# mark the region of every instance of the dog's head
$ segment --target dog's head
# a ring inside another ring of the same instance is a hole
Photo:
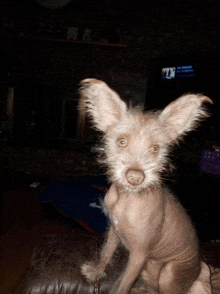
[[[116,92],[109,88],[107,84],[102,81],[94,79],[87,79],[82,81],[80,91],[81,95],[80,106],[80,111],[90,116],[95,127],[104,134],[104,141],[106,158],[104,162],[108,168],[108,172],[111,181],[122,186],[129,191],[135,193],[147,188],[160,185],[161,179],[160,175],[164,170],[167,165],[168,159],[168,152],[171,145],[177,142],[188,132],[196,128],[200,120],[208,116],[206,111],[203,106],[204,101],[212,103],[211,99],[202,95],[189,94],[182,96],[168,105],[163,111],[145,113],[137,108],[128,108],[125,103]]]

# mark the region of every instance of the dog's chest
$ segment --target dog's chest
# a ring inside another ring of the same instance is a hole
[[[124,220],[125,222],[126,216],[125,212],[126,208],[125,204],[121,201],[118,201],[116,204],[110,207],[107,207],[109,217],[113,226],[114,226],[115,230],[119,231],[118,230],[121,225]]]
[[[138,213],[140,209],[138,209],[138,206],[135,200],[130,194],[129,196],[119,197],[118,197],[112,201],[108,201],[108,199],[105,199],[105,206],[106,208],[112,225],[117,232],[120,233],[120,231],[125,231],[130,227],[134,225],[135,221],[138,217]]]

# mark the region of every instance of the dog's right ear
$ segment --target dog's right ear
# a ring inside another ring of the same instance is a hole
[[[95,127],[101,131],[106,132],[108,128],[117,123],[126,116],[127,107],[125,103],[121,99],[118,94],[114,91],[104,82],[100,80],[92,79],[86,79],[81,81],[80,96],[81,96],[79,104],[79,110],[82,115],[86,113],[91,117]]]

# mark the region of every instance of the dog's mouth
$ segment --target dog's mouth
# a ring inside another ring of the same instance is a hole
[[[143,191],[145,188],[143,187],[137,186],[139,187],[134,187],[130,185],[125,185],[124,187],[125,191],[127,191],[129,193],[133,194],[137,194]]]
[[[120,187],[129,193],[134,195],[138,195],[145,191],[148,191],[153,190],[159,186],[160,185],[156,182],[154,183],[150,182],[152,183],[147,183],[136,186],[133,186],[128,183],[123,184],[125,185],[121,185],[119,184]]]
[[[114,170],[109,170],[110,182],[115,183],[124,190],[128,192],[133,194],[137,194],[145,190],[146,190],[157,187],[158,185],[158,176],[155,175],[157,174],[151,173],[146,173],[143,169],[137,168],[132,168],[129,168],[124,171],[122,171],[119,173]]]

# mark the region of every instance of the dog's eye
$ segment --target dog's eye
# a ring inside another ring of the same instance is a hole
[[[121,147],[126,147],[127,145],[127,139],[123,138],[120,138],[118,141],[118,145]]]
[[[159,149],[159,146],[157,145],[153,145],[152,148],[152,150],[154,154],[158,153]]]

